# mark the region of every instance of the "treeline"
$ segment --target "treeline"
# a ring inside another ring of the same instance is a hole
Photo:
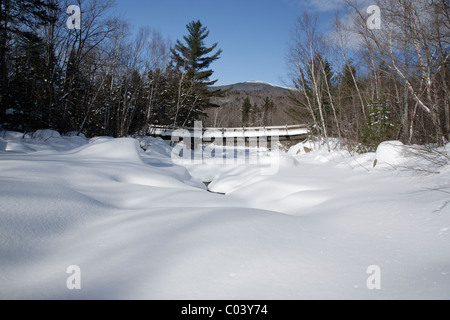
[[[67,9],[74,1],[42,0],[0,0],[0,124],[2,128],[22,131],[49,128],[63,132],[76,131],[91,136],[101,135],[122,136],[147,133],[150,124],[192,126],[195,120],[202,120],[215,101],[224,93],[207,89],[214,83],[210,66],[222,54],[215,43],[211,48],[204,45],[209,33],[199,20],[188,23],[186,36],[173,45],[158,32],[144,27],[136,34],[122,21],[112,15],[112,0],[77,0],[81,11],[81,29],[73,28]],[[433,143],[441,145],[450,139],[450,93],[449,89],[450,21],[448,0],[418,0],[412,1],[384,0],[374,1],[380,10],[369,13],[354,0],[345,0],[347,12],[336,15],[333,33],[322,33],[317,24],[317,17],[306,13],[298,18],[292,36],[292,45],[289,56],[293,80],[298,91],[290,96],[294,106],[288,109],[289,115],[298,123],[309,122],[313,133],[327,141],[329,137],[338,137],[350,144],[362,143],[371,150],[381,141],[396,139],[409,143]],[[269,100],[256,108],[247,101],[237,116],[243,125],[262,125],[269,123],[275,111]],[[215,124],[221,108],[216,108]]]
[[[307,118],[314,133],[328,141],[328,137],[338,137],[352,145],[362,144],[369,149],[374,149],[380,142],[388,140],[401,140],[406,143],[432,143],[440,145],[450,140],[450,93],[449,88],[450,22],[448,0],[421,0],[409,1],[387,0],[373,1],[377,6],[372,6],[369,11],[353,0],[346,0],[346,13],[335,16],[333,34],[322,34],[317,25],[317,16],[306,13],[299,17],[292,34],[292,44],[289,54],[292,77],[298,92],[291,96],[294,106],[288,110],[291,117],[301,122]]]
[[[89,136],[108,135],[119,137],[134,134],[145,134],[151,124],[189,126],[204,115],[207,108],[211,107],[210,98],[221,94],[206,89],[216,82],[210,80],[213,72],[207,68],[220,57],[221,50],[215,51],[217,44],[206,48],[204,40],[210,34],[200,21],[193,21],[187,27],[187,36],[173,45],[158,32],[149,28],[142,28],[135,36],[125,22],[112,15],[112,0],[79,0],[77,4],[81,9],[81,28],[76,28],[74,12],[67,9],[75,1],[39,0],[0,0],[0,124],[7,129],[27,131],[43,128],[51,128],[61,132],[75,131]]]
[[[207,110],[208,118],[203,122],[205,127],[217,127],[222,128],[226,127],[230,128],[246,126],[269,126],[292,125],[298,124],[298,122],[290,118],[285,112],[291,104],[288,92],[240,91],[232,91],[226,93],[224,98],[216,98],[211,100],[220,106]],[[246,99],[250,99],[250,103],[253,107],[250,109],[248,121],[246,124],[244,103]],[[273,103],[272,109],[267,107]],[[269,104],[265,103],[269,99]],[[264,110],[269,111],[264,114]],[[266,108],[262,106],[266,105]]]
[[[277,108],[274,102],[270,97],[266,97],[263,101],[261,106],[256,103],[252,104],[250,98],[245,98],[241,108],[242,116],[241,120],[244,127],[250,127],[255,126],[260,127],[265,126],[269,126],[269,124],[273,123],[273,115]]]

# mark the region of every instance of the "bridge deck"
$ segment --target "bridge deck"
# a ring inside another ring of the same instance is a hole
[[[237,128],[185,128],[158,126],[151,127],[149,134],[156,137],[161,137],[167,140],[173,137],[182,138],[201,138],[206,140],[235,139],[266,138],[270,140],[277,137],[280,141],[302,139],[308,136],[309,132],[307,125],[293,125],[293,126],[259,127]]]

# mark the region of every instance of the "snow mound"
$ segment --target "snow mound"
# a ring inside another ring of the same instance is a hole
[[[120,139],[98,139],[85,146],[83,146],[76,151],[76,154],[79,158],[93,160],[105,160],[117,162],[142,163],[139,153],[140,151],[140,147],[137,140],[128,138],[124,138]]]
[[[0,151],[5,151],[7,147],[7,142],[1,141],[0,142]]]
[[[161,156],[170,157],[172,152],[172,147],[171,147],[161,138],[147,137],[145,137],[140,139],[140,147],[148,153],[150,152],[153,154],[157,154]]]
[[[47,140],[51,138],[61,138],[61,136],[59,132],[53,130],[47,129],[43,130],[37,130],[34,134],[33,132],[32,138],[37,139],[43,140]]]
[[[323,147],[310,154],[295,157],[269,150],[218,148],[214,152],[200,148],[191,152],[203,160],[201,164],[189,163],[184,167],[172,163],[170,148],[163,140],[150,138],[128,139],[66,137],[43,140],[27,138],[18,134],[14,139],[0,138],[9,148],[30,149],[29,153],[0,151],[0,299],[114,299],[220,300],[393,299],[450,299],[450,205],[448,197],[450,176],[449,166],[432,176],[398,175],[386,170],[370,170],[375,158],[393,163],[409,157],[409,146],[401,153],[402,145],[397,142],[380,146],[378,154],[357,155],[352,159],[349,152]],[[82,290],[68,290],[66,269],[70,264],[81,267]],[[367,286],[369,264],[379,266],[382,273],[382,290],[371,291]],[[276,170],[270,175],[263,175],[262,170],[268,163]],[[201,181],[210,182],[209,190],[220,194],[207,193]],[[230,163],[216,163],[225,156],[231,156]],[[187,167],[193,176],[202,178],[200,182],[189,175]]]
[[[289,149],[288,154],[294,156],[302,154],[306,154],[311,152],[317,150],[318,146],[317,144],[311,141],[305,141],[293,146]]]
[[[16,153],[29,153],[36,152],[37,150],[23,143],[11,141],[10,140],[7,144],[5,151]]]
[[[405,147],[403,143],[399,141],[390,141],[381,143],[377,149],[376,154],[376,159],[374,165],[377,168],[390,168],[401,165],[405,162]]]
[[[86,137],[83,133],[79,133],[75,131],[71,131],[73,132],[69,132],[64,135],[66,137],[77,137],[86,138]]]
[[[325,140],[315,141],[307,140],[295,145],[289,149],[288,154],[292,156],[303,155],[313,153],[324,153],[321,151],[325,150],[325,154],[329,154],[327,144]],[[327,140],[329,145],[332,151],[341,151],[341,140],[335,138],[331,138]]]
[[[22,139],[24,136],[24,134],[19,132],[9,131],[1,131],[0,133],[0,137],[2,137],[4,139]]]
[[[295,167],[299,165],[299,162],[293,157],[292,156],[280,151],[272,151],[265,157],[261,157],[260,164],[277,166],[278,168],[283,167]]]

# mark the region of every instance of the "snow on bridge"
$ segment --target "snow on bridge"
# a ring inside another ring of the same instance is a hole
[[[234,140],[235,144],[244,140],[246,144],[253,140],[258,142],[265,141],[269,142],[276,141],[297,141],[306,139],[310,133],[307,125],[299,125],[263,127],[222,128],[204,128],[200,125],[194,127],[153,126],[149,129],[149,135],[177,142],[181,139],[201,139],[205,142],[218,142],[225,145]]]

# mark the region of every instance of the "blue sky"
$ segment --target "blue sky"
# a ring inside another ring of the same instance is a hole
[[[289,84],[285,57],[289,42],[289,35],[297,17],[305,10],[317,10],[321,15],[324,26],[328,19],[341,0],[257,0],[224,0],[220,1],[212,0],[116,0],[116,11],[133,27],[137,29],[142,26],[149,26],[159,31],[174,42],[186,35],[186,24],[193,20],[200,20],[210,31],[210,35],[207,40],[209,45],[217,41],[223,52],[220,59],[210,67],[215,71],[213,78],[218,80],[218,85],[254,80],[266,81],[274,84],[281,85]]]

